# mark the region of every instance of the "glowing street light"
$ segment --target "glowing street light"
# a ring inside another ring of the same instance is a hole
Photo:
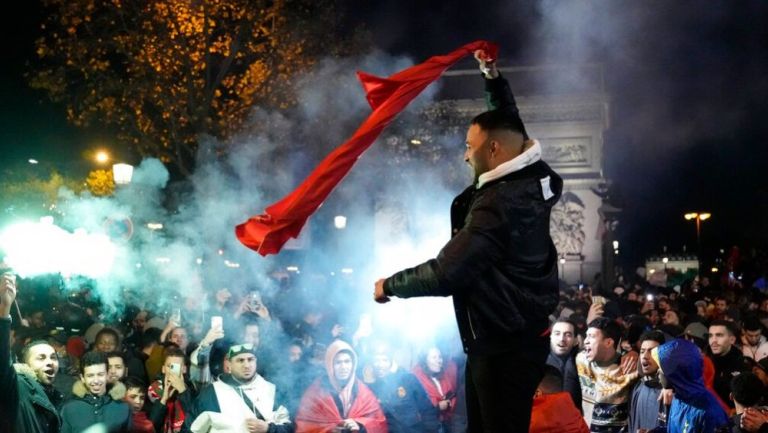
[[[108,162],[110,160],[110,156],[108,152],[104,150],[99,150],[95,153],[94,157],[95,161],[100,164],[104,164]]]
[[[118,163],[113,165],[113,171],[114,183],[118,185],[126,185],[130,183],[132,178],[134,166],[122,163]]]

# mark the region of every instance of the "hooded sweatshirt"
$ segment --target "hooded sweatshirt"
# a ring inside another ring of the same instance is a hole
[[[720,406],[715,396],[706,388],[702,377],[703,361],[701,353],[695,345],[687,340],[678,338],[653,349],[652,354],[668,384],[673,388],[675,395],[669,411],[667,433],[714,433],[728,428],[728,419],[726,413]]]
[[[321,378],[315,381],[303,395],[296,418],[296,433],[331,433],[346,419],[352,419],[361,426],[361,432],[374,433],[387,433],[387,425],[385,416],[377,399],[371,390],[356,377],[357,357],[351,346],[341,340],[337,340],[328,347],[325,359],[327,378]],[[350,379],[345,383],[340,383],[336,380],[333,370],[333,361],[337,354],[342,351],[351,353],[353,365]]]

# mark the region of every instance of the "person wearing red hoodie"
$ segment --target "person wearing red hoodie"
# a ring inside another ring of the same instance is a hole
[[[544,376],[538,387],[534,396],[530,428],[528,433],[589,433],[589,429],[584,419],[572,400],[570,393],[563,391],[561,372],[554,366],[546,365]]]
[[[357,355],[351,346],[338,339],[327,348],[325,359],[327,377],[318,378],[305,392],[301,400],[296,418],[296,433],[387,433],[388,429],[385,416],[377,399],[371,390],[355,376],[357,365]]]

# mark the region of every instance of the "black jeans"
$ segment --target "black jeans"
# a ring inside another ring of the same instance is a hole
[[[521,344],[517,350],[491,355],[468,355],[466,371],[466,389],[468,428],[468,433],[528,433],[530,424],[533,396],[542,377],[546,359],[550,349],[548,337],[533,337],[525,344]]]

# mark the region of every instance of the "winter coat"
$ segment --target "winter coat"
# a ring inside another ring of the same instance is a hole
[[[439,413],[430,400],[418,379],[412,374],[400,369],[382,378],[379,378],[369,386],[379,400],[387,420],[390,433],[434,433],[438,431],[439,425]]]
[[[130,433],[132,415],[128,404],[122,401],[126,393],[125,386],[118,381],[104,396],[95,396],[88,393],[83,383],[79,381],[73,385],[73,398],[67,401],[61,409],[62,427],[61,433],[79,433],[96,424],[103,423],[108,433]]]
[[[578,373],[575,362],[575,353],[570,353],[564,357],[562,357],[550,352],[547,359],[546,363],[556,368],[560,371],[562,378],[562,387],[564,391],[568,392],[571,396],[577,409],[581,412],[582,408],[582,403],[581,388]]]
[[[384,293],[404,298],[419,296],[453,296],[454,307],[464,351],[470,354],[496,354],[517,350],[549,327],[548,317],[554,310],[559,300],[558,279],[558,255],[550,235],[550,211],[560,198],[563,180],[541,158],[540,143],[536,143],[517,157],[482,175],[480,183],[471,186],[453,200],[451,211],[452,237],[435,258],[413,268],[401,271],[385,280]],[[492,80],[486,80],[489,108],[508,112],[510,117],[517,117],[517,108],[507,81],[500,77]]]
[[[741,372],[744,368],[744,361],[743,356],[736,346],[732,346],[730,350],[724,355],[709,355],[715,367],[714,388],[721,400],[726,403],[729,407],[733,408],[733,403],[730,399],[730,383],[733,377]]]
[[[687,340],[678,338],[653,349],[652,353],[668,383],[673,389],[675,394],[669,412],[666,432],[671,433],[684,433],[688,432],[707,433],[719,432],[728,426],[728,419],[726,413],[720,406],[715,396],[705,387],[702,374],[703,364],[702,355],[696,346]]]
[[[0,318],[0,415],[0,432],[7,433],[59,433],[61,426],[61,421],[56,407],[63,399],[60,393],[51,387],[44,387],[38,382],[34,372],[25,364],[12,365],[11,361],[10,346],[10,318]]]

